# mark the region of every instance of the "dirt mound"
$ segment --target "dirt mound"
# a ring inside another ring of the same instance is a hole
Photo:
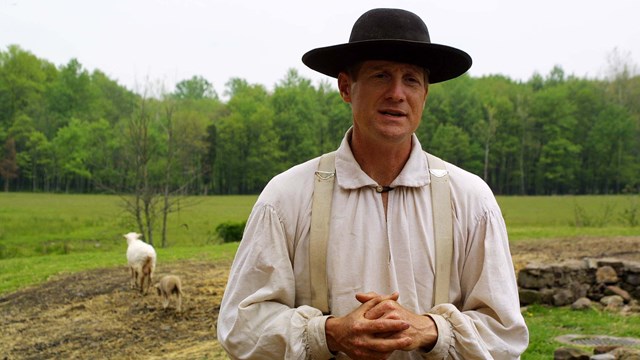
[[[3,295],[0,299],[0,359],[223,359],[227,357],[216,341],[215,326],[220,303],[228,275],[230,263],[218,263],[185,261],[157,267],[155,280],[166,274],[176,274],[182,278],[184,291],[183,313],[176,313],[173,307],[163,310],[160,298],[153,291],[144,296],[129,288],[127,266],[62,275],[41,285]],[[516,243],[511,248],[516,269],[520,269],[531,261],[548,262],[587,257],[615,257],[640,261],[640,237],[606,239],[584,238],[542,240]]]
[[[515,268],[517,271],[531,262],[544,263],[554,263],[570,259],[597,258],[616,258],[636,261],[640,261],[640,237],[625,237],[605,238],[582,237],[578,238],[556,239],[525,241],[516,243],[511,246],[511,251]]]

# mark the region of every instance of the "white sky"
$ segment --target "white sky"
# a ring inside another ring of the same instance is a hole
[[[640,0],[389,0],[317,0],[313,2],[298,0],[0,0],[0,49],[6,51],[8,45],[14,44],[61,67],[74,57],[89,71],[98,69],[128,88],[140,90],[145,84],[160,83],[172,92],[176,82],[199,75],[211,82],[221,96],[225,83],[234,76],[271,88],[284,77],[288,69],[294,68],[315,83],[328,77],[309,70],[300,60],[303,53],[313,48],[347,42],[353,23],[364,11],[377,7],[397,7],[413,11],[425,20],[433,42],[459,47],[471,54],[474,63],[470,71],[471,76],[499,74],[526,81],[536,72],[546,75],[554,65],[559,65],[569,74],[590,78],[603,76],[607,68],[607,56],[616,48],[635,66],[640,62]]]

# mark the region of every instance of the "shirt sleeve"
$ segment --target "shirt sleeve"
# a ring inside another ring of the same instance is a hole
[[[488,212],[478,220],[469,236],[471,240],[460,276],[461,294],[460,304],[438,304],[428,312],[436,323],[438,330],[438,340],[435,346],[430,352],[422,355],[427,359],[518,359],[528,345],[528,330],[521,314],[516,280],[508,245],[506,229],[500,210]]]
[[[326,317],[317,309],[306,305],[295,307],[295,280],[291,258],[287,248],[286,236],[280,220],[271,206],[257,204],[248,220],[242,240],[235,257],[221,305],[217,326],[218,341],[233,359],[328,359],[332,357],[326,343],[325,332]]]

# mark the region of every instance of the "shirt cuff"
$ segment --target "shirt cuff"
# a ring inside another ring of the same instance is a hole
[[[435,346],[428,352],[422,354],[423,359],[443,359],[447,358],[450,347],[453,346],[454,337],[453,332],[451,326],[443,316],[436,314],[425,314],[431,317],[434,321],[436,325],[438,332],[438,337]]]
[[[330,351],[327,344],[325,328],[326,320],[331,316],[317,316],[310,319],[307,325],[307,343],[309,347],[310,358],[316,360],[324,360],[333,358],[334,356]]]

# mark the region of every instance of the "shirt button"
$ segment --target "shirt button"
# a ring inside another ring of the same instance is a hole
[[[383,189],[383,187],[379,185],[377,187],[376,185],[376,190],[378,193],[382,193]]]

